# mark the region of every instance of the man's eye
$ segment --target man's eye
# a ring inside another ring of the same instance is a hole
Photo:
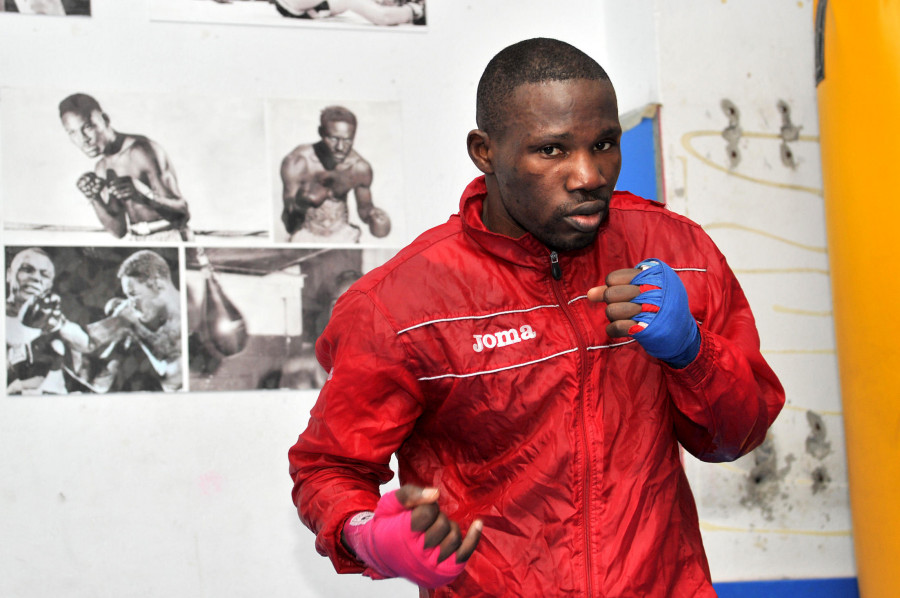
[[[598,150],[602,151],[606,151],[612,148],[612,143],[608,142],[601,142],[597,144],[597,146]]]
[[[547,156],[553,156],[559,154],[560,152],[559,148],[552,146],[547,146],[540,148],[539,152]]]

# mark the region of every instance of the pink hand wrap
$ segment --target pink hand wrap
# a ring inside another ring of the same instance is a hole
[[[366,513],[357,514],[346,523],[343,530],[345,540],[358,557],[374,571],[385,578],[402,577],[426,588],[436,588],[450,583],[464,570],[466,563],[457,563],[453,554],[438,564],[440,545],[425,550],[424,532],[411,531],[411,510],[404,507],[395,496],[396,490],[381,497],[373,515]]]

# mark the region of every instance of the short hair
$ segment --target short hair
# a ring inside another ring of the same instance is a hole
[[[354,131],[357,127],[357,119],[353,112],[342,106],[333,105],[335,106],[328,106],[321,111],[320,118],[320,124],[323,128],[328,122],[346,122],[350,124],[354,127]]]
[[[167,280],[171,280],[171,272],[168,264],[160,255],[153,251],[149,250],[140,250],[129,256],[121,265],[116,276],[120,279],[126,276],[136,279],[143,283],[153,278],[161,278]]]
[[[67,113],[73,113],[87,119],[94,111],[103,112],[102,108],[97,100],[91,96],[83,93],[75,93],[62,100],[59,105],[59,116],[61,117]]]
[[[46,251],[38,247],[29,247],[20,251],[14,255],[8,266],[8,272],[16,273],[21,266],[21,264],[27,254],[37,254],[46,258],[54,267],[54,279],[55,277],[55,266],[51,257]]]
[[[524,84],[581,79],[610,81],[607,73],[594,59],[568,43],[548,38],[533,38],[508,46],[493,57],[486,67],[477,87],[476,104],[476,121],[478,128],[488,133],[501,131],[509,98],[518,87]]]

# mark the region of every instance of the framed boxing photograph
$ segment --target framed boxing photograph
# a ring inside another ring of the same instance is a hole
[[[266,139],[270,158],[269,175],[272,190],[272,225],[274,241],[313,245],[355,245],[396,246],[406,238],[403,167],[401,108],[399,102],[331,101],[300,99],[271,99],[266,102]]]
[[[57,16],[91,16],[91,0],[0,0],[0,13]]]
[[[327,30],[336,28],[404,32],[425,30],[428,22],[426,0],[150,0],[150,12],[152,20],[289,27],[309,27]]]
[[[315,360],[314,343],[326,325],[335,301],[356,280],[391,257],[394,252],[386,248],[267,248],[185,248],[185,282],[187,297],[188,355],[191,391],[210,391],[272,389],[317,390],[323,384],[326,374]]]
[[[7,394],[12,395],[141,392],[175,392],[183,389],[183,366],[180,276],[178,248],[164,247],[5,246],[7,312],[6,327]]]
[[[76,89],[59,90],[2,88],[0,92],[0,126],[4,132],[0,149],[0,193],[3,199],[3,235],[8,243],[34,243],[98,245],[120,243],[170,244],[185,241],[252,244],[270,240],[269,216],[258,208],[270,197],[265,154],[263,105],[261,100],[167,94],[140,94]]]

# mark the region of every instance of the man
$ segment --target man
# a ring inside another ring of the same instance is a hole
[[[319,142],[297,146],[282,160],[283,203],[282,220],[292,242],[308,242],[359,243],[361,230],[349,222],[348,193],[353,190],[360,219],[369,226],[371,234],[376,237],[384,237],[390,232],[390,221],[386,212],[374,206],[371,191],[373,172],[370,164],[353,149],[357,123],[355,115],[343,106],[329,106],[320,113]]]
[[[131,254],[121,265],[117,273],[125,299],[118,298],[107,305],[108,317],[88,325],[87,330],[95,347],[107,347],[117,344],[127,345],[136,342],[152,365],[165,392],[180,390],[182,386],[180,296],[172,280],[169,265],[156,251],[142,250]]]
[[[65,318],[61,310],[61,298],[52,291],[55,275],[55,267],[49,255],[40,248],[27,248],[17,253],[9,264],[6,277],[8,288],[6,307],[7,388],[7,394],[64,394],[68,393],[63,369],[67,358],[71,359],[73,351],[86,351],[89,346],[89,338],[81,327]]]
[[[274,0],[276,8],[281,15],[289,18],[312,19],[326,18],[350,11],[357,14],[375,25],[388,26],[410,23],[417,25],[425,25],[425,0]]]
[[[72,142],[91,158],[100,158],[93,171],[83,174],[77,182],[77,187],[87,198],[104,228],[118,238],[140,241],[166,241],[193,240],[187,225],[190,216],[187,203],[181,195],[175,173],[163,148],[157,143],[141,135],[120,133],[111,126],[111,120],[92,96],[79,93],[67,97],[58,105],[62,124]]]
[[[490,61],[477,87],[477,128],[468,134],[469,155],[483,174],[464,191],[459,216],[421,236],[386,265],[365,276],[343,296],[317,346],[317,356],[329,375],[306,429],[289,453],[295,500],[301,518],[317,535],[317,549],[331,558],[338,572],[363,572],[373,577],[401,576],[420,584],[432,596],[593,596],[690,598],[714,596],[694,502],[680,460],[679,445],[706,461],[733,460],[759,445],[784,402],[783,389],[759,352],[759,339],[747,301],[720,252],[698,225],[655,204],[614,188],[621,164],[620,127],[614,89],[602,67],[578,49],[557,40],[531,39],[506,48]],[[390,479],[389,458],[396,451],[402,488],[381,498],[377,487]]]

